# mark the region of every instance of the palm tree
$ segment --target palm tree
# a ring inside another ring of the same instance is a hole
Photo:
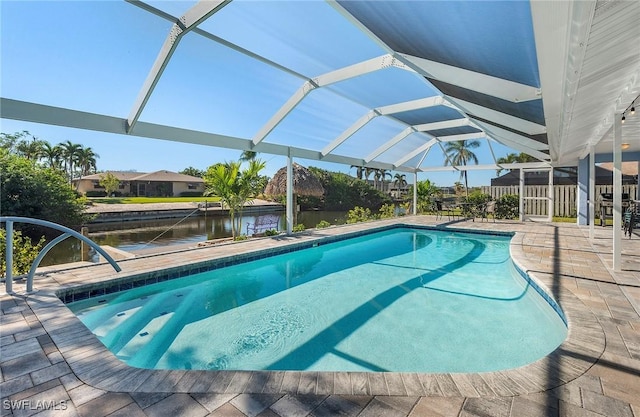
[[[74,168],[74,164],[77,162],[79,153],[83,146],[79,144],[75,144],[70,141],[63,142],[59,145],[62,149],[62,153],[65,163],[65,168],[67,172],[70,183],[73,178]]]
[[[19,141],[16,145],[16,152],[27,159],[37,161],[42,155],[44,144],[45,142],[37,139],[36,137],[32,137],[31,141],[25,140]]]
[[[445,143],[445,152],[446,154],[445,165],[460,166],[466,166],[470,161],[478,165],[478,160],[476,155],[470,150],[480,147],[480,142],[476,140],[460,140],[458,141],[453,141]],[[464,178],[465,190],[466,197],[468,198],[468,184],[467,169],[461,171],[460,178]]]
[[[518,154],[512,153],[508,154],[506,157],[502,157],[497,159],[497,164],[516,163],[536,162],[535,158],[525,153],[522,152]],[[503,169],[504,168],[499,168],[495,174],[499,176]]]
[[[384,191],[384,185],[386,176],[387,177],[392,178],[392,173],[385,169],[379,169],[376,171],[379,175],[380,180],[381,178],[380,187],[380,191]]]
[[[62,148],[58,145],[52,146],[50,143],[46,142],[43,145],[42,153],[41,157],[46,160],[47,164],[50,168],[62,170],[62,161],[63,153]]]
[[[374,168],[365,167],[364,170],[364,178],[368,183],[368,179],[370,175],[376,171]]]
[[[222,164],[217,164],[209,167],[204,177],[206,188],[205,195],[215,195],[221,198],[222,202],[228,206],[232,227],[232,235],[234,239],[238,237],[240,233],[243,207],[262,191],[263,182],[259,173],[266,166],[265,162],[253,159],[249,161],[249,167],[241,172],[241,162],[229,162]]]
[[[355,165],[351,165],[350,168],[356,168],[356,177],[361,180],[363,179],[364,167],[362,166]]]
[[[393,181],[394,187],[395,187],[399,189],[406,187],[407,183],[406,178],[406,174],[402,174],[396,173],[394,176],[394,183]]]
[[[255,160],[257,156],[257,152],[246,150],[244,151],[243,151],[239,159],[241,162],[245,162]]]
[[[77,162],[80,169],[80,178],[84,175],[89,175],[92,171],[96,172],[96,158],[99,158],[99,155],[94,152],[90,147],[86,147],[79,150],[77,154]]]

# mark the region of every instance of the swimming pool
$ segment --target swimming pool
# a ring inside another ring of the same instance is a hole
[[[335,371],[460,372],[492,371],[517,367],[534,361],[553,351],[566,337],[567,330],[560,311],[540,296],[538,287],[515,268],[509,254],[509,236],[465,233],[416,228],[393,228],[364,236],[234,265],[178,279],[67,304],[117,357],[134,367],[165,369],[308,370]]]

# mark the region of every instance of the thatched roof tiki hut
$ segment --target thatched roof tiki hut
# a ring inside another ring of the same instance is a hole
[[[296,224],[297,202],[297,195],[321,197],[324,195],[324,189],[319,179],[308,169],[296,163],[292,163],[293,177],[293,202],[294,206],[293,215],[293,224]],[[265,191],[265,195],[277,196],[286,195],[287,191],[287,167],[280,168],[266,186]]]

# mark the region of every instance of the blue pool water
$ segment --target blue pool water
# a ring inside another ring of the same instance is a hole
[[[566,338],[567,328],[560,316],[516,270],[509,254],[510,237],[421,229],[398,228],[249,262],[70,304],[68,305],[114,354],[134,367],[163,369],[306,370],[329,371],[474,372],[508,369],[532,362],[553,351]]]

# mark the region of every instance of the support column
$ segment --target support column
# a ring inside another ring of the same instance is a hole
[[[589,202],[590,197],[589,188],[590,164],[593,159],[589,156],[579,160],[578,163],[578,178],[576,194],[577,218],[577,225],[585,225],[589,224]]]
[[[524,220],[524,185],[525,173],[523,168],[520,168],[519,173],[520,173],[519,180],[519,218],[522,223]]]
[[[5,235],[6,239],[5,270],[5,281],[6,293],[9,294],[13,293],[12,287],[13,279],[13,221],[8,220],[6,223],[6,233]]]
[[[622,114],[615,114],[613,130],[614,134],[613,147],[613,160],[614,164],[613,171],[613,270],[617,272],[621,271],[621,264],[622,220],[622,169],[621,136],[621,120]]]
[[[548,214],[547,221],[552,222],[553,220],[555,202],[554,185],[554,172],[553,168],[549,168],[548,191]]]
[[[418,171],[414,172],[414,178],[413,197],[412,215],[417,215],[417,193],[418,177],[417,172]]]
[[[289,149],[287,158],[286,197],[286,212],[287,234],[291,234],[293,230],[294,209],[293,192],[293,160],[291,154],[291,150]]]
[[[588,209],[589,238],[592,240],[594,239],[595,231],[595,203],[596,199],[595,192],[595,182],[596,178],[595,165],[595,148],[593,145],[590,147],[589,162],[589,181],[588,200],[589,202]]]

